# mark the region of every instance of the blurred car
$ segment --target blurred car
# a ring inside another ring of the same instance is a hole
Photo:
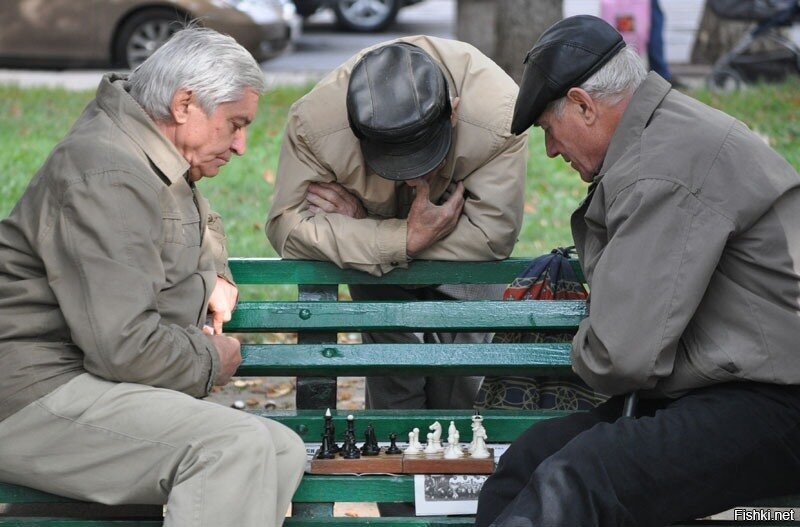
[[[1,0],[0,5],[0,62],[7,65],[42,66],[108,66],[133,68],[148,57],[175,32],[188,21],[232,36],[260,62],[275,56],[286,48],[300,26],[295,7],[290,0]]]
[[[423,0],[294,0],[299,14],[304,17],[308,17],[321,8],[333,8],[337,24],[342,29],[359,32],[374,32],[383,31],[395,21],[399,10],[403,7],[417,3]]]

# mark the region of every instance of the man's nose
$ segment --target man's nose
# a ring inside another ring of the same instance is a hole
[[[545,136],[545,143],[546,153],[548,157],[553,158],[558,155],[558,151],[553,142],[548,136]]]
[[[241,128],[236,131],[231,145],[231,150],[235,153],[240,156],[245,154],[246,148],[246,128]]]

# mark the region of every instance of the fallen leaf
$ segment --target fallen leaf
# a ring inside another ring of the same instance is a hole
[[[290,382],[286,382],[276,385],[278,386],[269,386],[266,391],[267,397],[280,397],[286,395],[290,393],[294,390],[294,385]]]

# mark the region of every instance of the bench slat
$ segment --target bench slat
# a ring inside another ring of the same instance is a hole
[[[149,520],[100,520],[74,519],[40,518],[32,517],[0,517],[0,526],[17,527],[162,527],[163,521],[157,519]]]
[[[381,278],[350,269],[340,269],[333,263],[302,260],[283,260],[276,258],[230,258],[229,266],[238,284],[334,284],[397,284],[404,285],[427,284],[478,284],[509,283],[530,264],[531,258],[509,258],[505,260],[485,262],[457,262],[416,260],[408,269],[396,269]],[[582,282],[583,277],[579,262],[572,259],[572,265]]]
[[[448,301],[444,308],[441,301],[383,302],[291,302],[242,302],[238,304],[231,321],[225,327],[226,332],[285,332],[334,330],[341,332],[372,331],[509,331],[521,329],[538,329],[559,330],[575,328],[586,315],[585,301],[522,301],[518,302],[500,301]]]
[[[241,376],[352,376],[397,374],[404,375],[425,373],[435,369],[446,375],[523,375],[564,374],[570,372],[570,343],[519,343],[486,345],[485,344],[453,344],[243,344],[242,349],[243,361],[236,373]]]

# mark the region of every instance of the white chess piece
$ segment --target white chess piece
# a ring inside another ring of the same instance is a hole
[[[457,430],[453,430],[448,436],[448,445],[445,449],[444,454],[444,458],[449,459],[454,459],[462,457],[464,454],[459,443],[460,435]]]
[[[429,426],[429,430],[432,430],[433,438],[433,448],[435,448],[437,452],[442,452],[443,448],[441,443],[442,425],[437,421]]]
[[[408,445],[404,451],[408,455],[415,455],[420,453],[420,450],[415,439],[415,435],[413,430],[408,433]]]
[[[471,452],[471,456],[478,459],[485,458],[489,458],[491,455],[486,446],[485,441],[487,438],[486,432],[483,426],[481,424],[476,431],[473,440],[474,446]]]
[[[481,415],[477,414],[470,419],[472,420],[471,429],[473,434],[473,438],[469,445],[468,450],[471,454],[475,448],[476,439],[478,430],[482,427],[482,421],[483,419]],[[485,429],[484,432],[485,435]]]
[[[434,437],[434,433],[427,433],[427,444],[423,451],[426,454],[433,454],[441,452],[436,446]]]
[[[414,439],[414,443],[416,448],[421,451],[422,450],[422,446],[419,440],[419,436],[420,432],[419,428],[415,427],[414,429],[413,427]]]

